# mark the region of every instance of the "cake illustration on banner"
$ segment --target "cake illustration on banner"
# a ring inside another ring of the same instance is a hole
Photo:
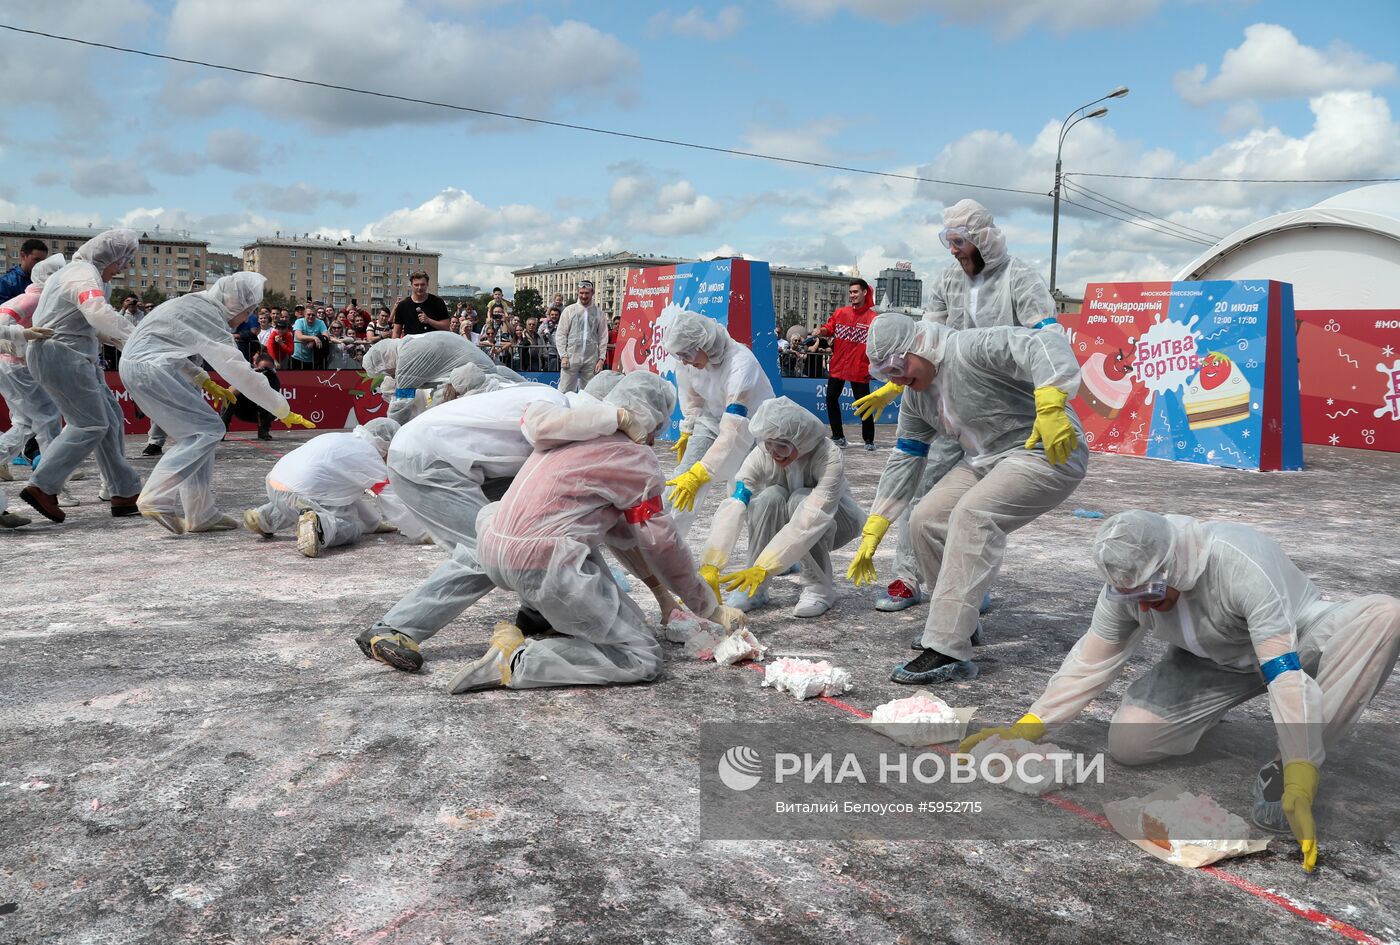
[[[1095,411],[1108,419],[1116,418],[1125,404],[1134,385],[1126,378],[1132,368],[1131,360],[1133,352],[1125,352],[1120,348],[1111,361],[1101,352],[1095,352],[1081,368],[1081,384],[1078,396]]]
[[[1187,385],[1182,400],[1190,430],[1195,430],[1224,425],[1248,419],[1251,413],[1251,387],[1239,366],[1226,355],[1216,352],[1206,357],[1196,378]]]

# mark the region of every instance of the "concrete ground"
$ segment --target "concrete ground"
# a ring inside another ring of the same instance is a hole
[[[6,664],[0,702],[0,943],[498,943],[534,941],[627,943],[1252,942],[1400,941],[1400,835],[1381,825],[1370,841],[1322,838],[1322,867],[1305,877],[1289,841],[1211,873],[1164,865],[1108,831],[1090,840],[903,839],[874,830],[861,840],[708,841],[698,821],[699,727],[704,722],[847,720],[839,706],[794,701],[760,687],[760,673],[686,661],[674,650],[662,681],[643,687],[445,694],[451,671],[483,650],[492,622],[514,614],[514,598],[497,591],[425,647],[426,671],[409,677],[363,658],[351,639],[434,566],[442,554],[389,534],[314,560],[297,555],[291,536],[266,543],[242,532],[177,538],[140,519],[110,519],[92,478],[76,485],[84,501],[63,526],[37,525],[4,534]],[[946,695],[993,720],[1013,720],[1035,697],[1086,624],[1098,586],[1087,553],[1095,523],[1071,516],[1076,506],[1112,512],[1134,506],[1251,523],[1275,537],[1335,597],[1397,590],[1400,460],[1387,454],[1309,448],[1306,473],[1260,475],[1095,455],[1089,478],[1067,505],[1012,538],[979,658],[985,674]],[[886,680],[927,610],[876,614],[869,592],[840,581],[842,600],[824,619],[792,619],[796,585],[779,580],[772,609],[753,615],[756,633],[779,651],[823,654],[855,675],[846,703],[864,711],[909,691]],[[217,483],[222,507],[235,513],[258,500],[274,454],[243,436],[221,449]],[[845,453],[856,498],[868,505],[887,451]],[[1369,711],[1371,722],[1400,721],[1400,681],[1393,679]],[[1016,797],[1030,819],[1076,816],[1041,800]],[[1233,811],[1247,814],[1242,782],[1211,789]],[[1129,669],[1140,673],[1162,650],[1150,644]],[[284,451],[308,436],[277,432],[273,450]],[[884,580],[892,563],[893,535],[876,561]],[[1381,772],[1374,790],[1394,794],[1394,768]],[[1088,715],[1106,720],[1117,699],[1093,704]],[[854,547],[835,556],[843,575]],[[1241,715],[1268,718],[1260,702]]]

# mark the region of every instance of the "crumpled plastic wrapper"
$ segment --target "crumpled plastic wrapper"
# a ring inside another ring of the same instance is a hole
[[[683,645],[685,656],[692,659],[711,660],[717,647],[725,637],[725,630],[718,624],[700,617],[680,607],[672,611],[661,633],[662,639],[670,643]]]
[[[971,754],[980,771],[983,759],[989,755],[1001,755],[1011,766],[1010,777],[1000,785],[1019,793],[1037,796],[1075,784],[1073,764],[1067,761],[1059,767],[1064,780],[1057,780],[1057,761],[1050,756],[1061,755],[1070,760],[1074,753],[1055,744],[1034,742],[1024,739],[1005,740],[995,734],[972,747]],[[1000,774],[1000,764],[994,764],[993,769],[996,774]],[[1026,779],[1020,776],[1021,769],[1026,773]],[[1029,759],[1022,765],[1020,761],[1022,757]]]
[[[781,658],[767,665],[763,686],[787,692],[800,701],[817,697],[839,695],[851,689],[853,685],[849,672],[826,662],[795,658]]]
[[[1249,855],[1267,849],[1271,837],[1249,837],[1249,825],[1241,818],[1226,811],[1206,795],[1195,795],[1178,787],[1168,786],[1143,797],[1132,797],[1104,804],[1105,815],[1116,831],[1144,851],[1159,859],[1188,869],[1204,867],[1228,858]],[[1189,834],[1211,834],[1211,839],[1174,836],[1183,830]],[[1210,829],[1201,829],[1201,820],[1221,821]],[[1192,807],[1199,807],[1203,816],[1190,816]],[[1168,813],[1175,807],[1185,808],[1174,816]],[[1195,823],[1192,827],[1177,823],[1180,819]]]

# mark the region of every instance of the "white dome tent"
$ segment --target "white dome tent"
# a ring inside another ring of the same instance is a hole
[[[1236,230],[1186,265],[1175,275],[1175,281],[1270,279],[1293,284],[1295,310],[1400,309],[1400,182],[1365,186],[1330,197],[1308,208],[1276,214]]]

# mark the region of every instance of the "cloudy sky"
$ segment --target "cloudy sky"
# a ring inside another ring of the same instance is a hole
[[[10,105],[0,120],[0,217],[15,220],[186,228],[225,251],[274,230],[410,240],[443,252],[443,281],[510,286],[509,269],[569,254],[623,250],[692,256],[738,253],[787,265],[858,266],[868,275],[899,259],[925,273],[946,263],[937,235],[943,206],[967,195],[987,203],[1004,223],[1013,252],[1048,270],[1055,140],[1067,113],[1122,84],[1132,93],[1069,134],[1064,157],[1067,172],[1195,177],[1356,178],[1400,176],[1400,131],[1389,101],[1400,92],[1400,3],[1362,0],[1344,5],[1278,0],[799,0],[723,5],[527,0],[67,0],[58,4],[7,4],[0,22],[176,56],[463,106],[833,164],[1026,191],[1021,193],[892,179],[736,157],[290,84],[0,31],[0,72]],[[1061,226],[1061,288],[1074,293],[1087,281],[1166,277],[1205,247],[1178,236],[1210,240],[1275,210],[1306,206],[1352,185],[1197,183],[1079,177]],[[1090,213],[1080,204],[1145,220],[1175,235]]]

